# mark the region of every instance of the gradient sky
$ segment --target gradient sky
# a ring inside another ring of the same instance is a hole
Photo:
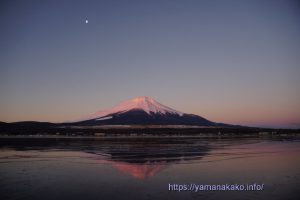
[[[198,114],[212,121],[236,124],[270,127],[300,127],[300,5],[297,1],[279,0],[237,0],[233,1],[215,0],[183,0],[179,1],[173,0],[101,1],[25,0],[1,0],[0,6],[0,121],[7,122],[29,120],[58,122],[75,119],[112,106],[123,100],[139,96],[149,96],[166,105],[183,112]],[[84,23],[87,18],[89,23]]]

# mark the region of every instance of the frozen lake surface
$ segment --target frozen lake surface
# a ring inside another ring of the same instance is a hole
[[[10,200],[14,199],[59,200],[96,199],[142,199],[232,199],[274,199],[300,199],[300,141],[296,139],[283,140],[265,139],[207,139],[175,138],[60,138],[0,138],[0,199]],[[256,191],[180,191],[170,190],[170,184],[186,185],[197,184],[213,185],[234,184],[255,184],[263,184],[263,189]]]

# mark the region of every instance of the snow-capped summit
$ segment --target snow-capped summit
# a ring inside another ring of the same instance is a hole
[[[153,99],[153,98],[145,96],[140,96],[135,98],[124,101],[111,108],[106,110],[100,111],[88,117],[90,119],[95,119],[97,118],[101,120],[104,117],[113,114],[117,113],[119,114],[132,110],[141,110],[145,111],[148,115],[155,114],[167,114],[165,113],[176,114],[181,116],[184,114],[183,113],[161,104]]]

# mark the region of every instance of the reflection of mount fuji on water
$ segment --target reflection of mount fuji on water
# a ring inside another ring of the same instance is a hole
[[[135,179],[143,180],[152,178],[170,166],[178,164],[192,164],[202,162],[210,162],[217,161],[216,156],[222,159],[232,159],[236,157],[247,156],[245,153],[241,154],[233,154],[223,151],[225,146],[228,150],[228,146],[256,143],[256,140],[223,140],[219,141],[211,140],[202,140],[190,138],[174,138],[166,137],[162,138],[75,138],[18,138],[17,142],[14,138],[3,138],[0,142],[0,147],[25,152],[30,149],[36,152],[43,151],[41,152],[54,151],[54,156],[50,152],[49,157],[33,157],[32,159],[47,161],[47,159],[62,159],[66,160],[70,155],[70,162],[74,162],[74,160],[83,160],[83,163],[91,163],[96,165],[111,165],[118,171],[123,174],[130,176]],[[221,149],[223,152],[216,152]],[[250,157],[254,154],[250,152]]]
[[[91,126],[92,125],[182,125],[205,126],[220,126],[225,124],[220,124],[212,122],[204,118],[197,115],[183,113],[162,104],[149,97],[138,97],[128,100],[124,101],[110,109],[100,111],[76,122],[70,123],[70,125],[79,125],[83,126],[87,125]]]
[[[100,152],[93,152],[93,154],[101,154],[100,160],[104,161],[110,164],[123,173],[128,174],[137,179],[141,179],[141,180],[153,177],[162,170],[173,164],[178,163],[185,163],[194,161],[199,160],[209,152],[210,147],[202,143],[197,142],[192,140],[188,141],[181,140],[175,139],[160,139],[160,141],[151,139],[152,140],[138,140],[133,143],[122,143],[113,145]],[[102,157],[104,153],[107,157]]]
[[[25,139],[19,139],[17,145],[13,139],[8,139],[2,140],[1,146],[18,150],[41,150],[54,149],[62,153],[66,151],[79,152],[83,152],[86,157],[93,160],[98,164],[108,164],[112,166],[120,172],[131,176],[134,178],[142,180],[150,178],[154,176],[171,165],[178,163],[184,163],[193,162],[202,159],[202,157],[207,155],[211,148],[207,143],[191,139],[169,138],[144,138],[108,139],[96,139],[88,138],[77,140],[79,139],[63,138],[49,138],[45,139],[41,138],[29,139],[23,138]]]
[[[154,176],[164,169],[168,167],[164,162],[159,163],[152,163],[138,164],[134,164],[130,163],[130,164],[123,162],[125,163],[119,162],[111,162],[112,166],[113,166],[119,171],[122,173],[127,174],[135,178],[136,179],[144,180],[150,178]]]

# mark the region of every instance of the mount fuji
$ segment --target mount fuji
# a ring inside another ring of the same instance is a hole
[[[226,124],[221,124],[210,121],[200,116],[192,114],[187,114],[176,110],[164,105],[149,97],[141,96],[128,100],[124,101],[109,109],[97,112],[85,118],[75,122],[68,123],[68,125],[90,126],[101,125],[177,125],[200,126],[221,126]]]

